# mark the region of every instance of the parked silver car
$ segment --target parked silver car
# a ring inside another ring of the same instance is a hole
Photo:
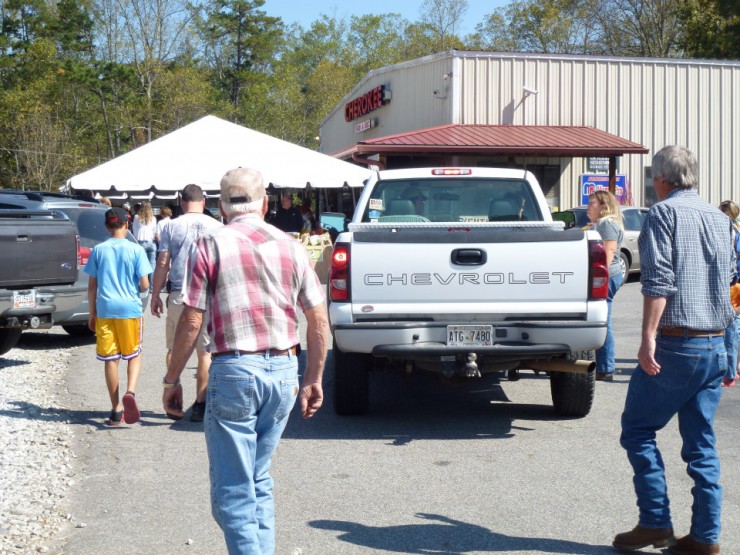
[[[630,274],[640,272],[641,268],[638,240],[642,225],[649,209],[644,207],[621,207],[622,216],[625,229],[623,242],[621,246],[620,257],[620,262],[625,279]],[[553,213],[553,219],[566,222],[566,228],[581,228],[589,223],[586,206],[581,206],[559,212]]]

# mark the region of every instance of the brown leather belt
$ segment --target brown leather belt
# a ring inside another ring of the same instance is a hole
[[[658,335],[661,336],[686,337],[703,337],[724,336],[724,330],[714,331],[707,331],[695,330],[683,327],[665,327],[658,330]]]
[[[255,352],[239,350],[234,350],[222,352],[211,353],[212,359],[213,357],[228,356],[233,356],[237,355],[241,356],[252,355],[264,355],[268,353],[272,357],[293,355],[296,356],[296,347],[294,346],[287,349],[267,349]]]

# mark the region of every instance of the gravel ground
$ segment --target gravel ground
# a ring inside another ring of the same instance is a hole
[[[66,493],[76,482],[73,446],[74,442],[69,410],[63,406],[64,377],[70,354],[80,345],[88,340],[74,340],[59,328],[24,333],[18,345],[0,358],[0,446],[0,493],[0,554],[59,553],[60,549],[55,547],[54,538],[63,528],[85,526],[63,510],[63,501]]]

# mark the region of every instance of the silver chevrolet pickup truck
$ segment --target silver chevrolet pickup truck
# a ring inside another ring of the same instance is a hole
[[[477,168],[429,168],[382,171],[366,184],[347,230],[339,234],[334,247],[328,285],[330,323],[333,335],[334,407],[339,414],[362,414],[369,409],[369,375],[379,367],[413,373],[418,370],[436,372],[452,380],[479,378],[483,374],[504,373],[514,381],[523,369],[549,373],[554,409],[563,416],[585,416],[591,409],[594,392],[593,350],[603,344],[606,334],[608,273],[604,248],[597,232],[565,229],[562,222],[553,222],[546,201],[534,176],[524,170]]]
[[[75,225],[61,212],[49,211],[9,210],[0,208],[0,356],[14,347],[24,329],[49,328],[53,325],[52,315],[55,310],[53,294],[39,292],[40,287],[74,284],[77,274],[78,252],[78,238]]]

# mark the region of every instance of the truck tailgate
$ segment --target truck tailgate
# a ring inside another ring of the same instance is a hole
[[[510,225],[463,228],[441,226],[377,229],[377,224],[373,230],[353,230],[351,257],[351,285],[353,313],[362,315],[371,305],[374,318],[384,314],[484,314],[494,312],[500,316],[538,313],[542,315],[585,313],[589,287],[588,241],[583,231],[555,232],[546,225],[514,228]]]
[[[77,248],[76,229],[73,223],[67,220],[24,217],[20,218],[1,217],[0,222],[0,244],[3,262],[0,266],[0,287],[11,288],[23,287],[28,288],[45,285],[66,285],[74,283],[77,275]]]

